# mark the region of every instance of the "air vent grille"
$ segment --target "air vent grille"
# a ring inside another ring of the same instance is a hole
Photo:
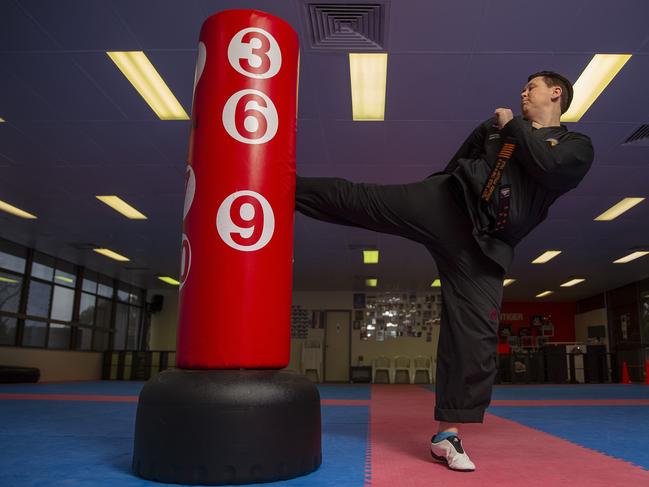
[[[649,147],[649,125],[646,124],[639,127],[631,136],[627,138],[623,145],[629,145],[638,146]]]
[[[381,51],[385,49],[386,4],[377,3],[365,4],[305,3],[307,27],[312,48],[320,50],[346,50]]]

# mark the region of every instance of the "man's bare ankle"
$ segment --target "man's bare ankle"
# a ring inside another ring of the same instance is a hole
[[[441,422],[438,429],[438,433],[449,432],[453,432],[451,433],[458,434],[459,432],[459,428],[457,424],[451,423]]]

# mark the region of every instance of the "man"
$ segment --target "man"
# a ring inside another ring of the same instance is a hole
[[[482,423],[485,410],[490,403],[492,386],[496,371],[497,332],[504,278],[513,258],[515,245],[547,217],[548,209],[558,197],[576,187],[590,169],[594,155],[592,144],[588,136],[566,130],[559,118],[569,107],[573,92],[571,82],[551,70],[531,74],[521,94],[521,116],[514,117],[510,109],[498,108],[491,117],[472,132],[444,170],[415,183],[392,185],[354,183],[338,178],[296,178],[296,209],[306,215],[325,221],[399,235],[425,245],[435,260],[442,284],[442,317],[437,359],[435,419],[440,422],[438,432],[431,440],[431,455],[456,470],[471,471],[476,468],[464,450],[458,435],[461,423]]]

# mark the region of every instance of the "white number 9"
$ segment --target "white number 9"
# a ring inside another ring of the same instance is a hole
[[[229,195],[221,204],[218,210],[216,222],[217,230],[222,240],[229,246],[237,250],[246,251],[253,251],[258,250],[266,246],[273,236],[275,223],[274,214],[268,201],[259,193],[247,190],[242,190]]]

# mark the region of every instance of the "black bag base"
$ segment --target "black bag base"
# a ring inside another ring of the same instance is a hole
[[[133,460],[133,470],[135,474],[146,479],[168,483],[215,485],[266,482],[289,479],[315,471],[322,462],[320,397],[317,387],[307,378],[291,372],[274,370],[202,370],[168,369],[146,383],[140,394],[137,411]]]

